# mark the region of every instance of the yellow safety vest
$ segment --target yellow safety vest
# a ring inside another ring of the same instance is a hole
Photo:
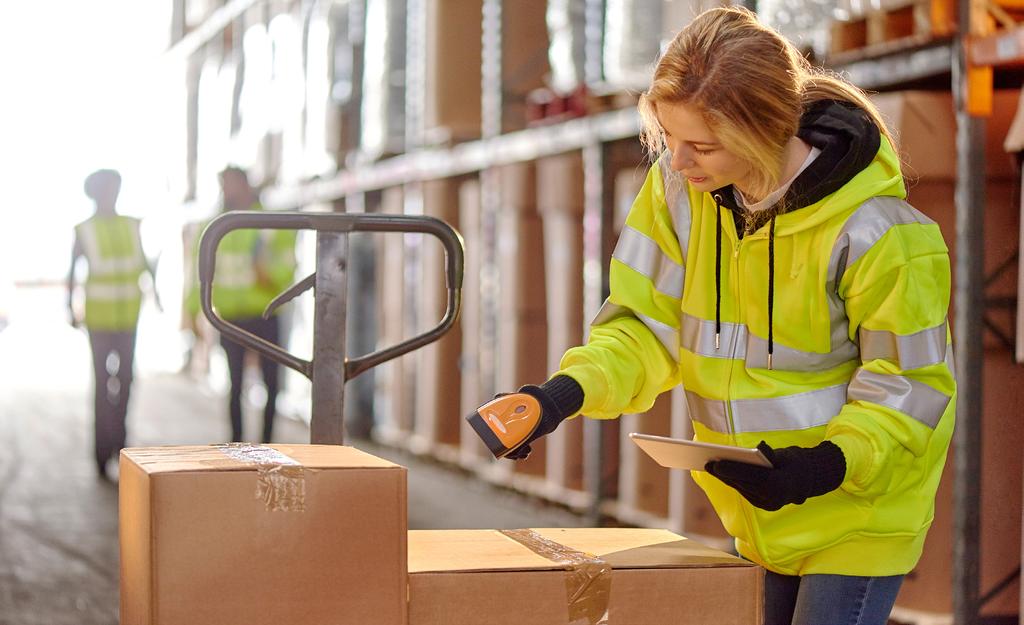
[[[296,265],[295,256],[296,232],[289,230],[257,230],[247,229],[233,231],[224,236],[217,250],[212,298],[214,307],[224,319],[234,320],[260,317],[271,300],[293,282]],[[199,288],[197,274],[187,300],[188,309],[193,315],[199,311]],[[261,285],[257,278],[257,264],[265,268],[270,284]],[[261,210],[257,203],[251,210]],[[198,241],[195,250],[198,254]],[[206,228],[204,223],[200,232]]]
[[[827,439],[840,446],[847,460],[846,478],[839,490],[772,512],[753,507],[733,489],[704,472],[693,472],[743,556],[781,574],[897,575],[909,572],[918,561],[934,510],[934,498],[954,425],[956,389],[947,314],[950,292],[949,255],[937,224],[905,202],[906,194],[896,153],[884,137],[873,161],[842,188],[814,204],[779,216],[776,221],[772,368],[768,368],[768,225],[740,240],[728,209],[722,206],[721,327],[716,345],[716,203],[710,194],[694,192],[664,156],[652,167],[627,219],[610,266],[610,297],[593,323],[587,345],[567,351],[558,373],[573,376],[585,391],[582,413],[597,419],[648,411],[659,394],[682,383],[696,440],[754,448],[762,439],[773,447],[814,446]]]
[[[76,226],[76,236],[88,262],[88,277],[86,283],[85,324],[88,329],[110,331],[125,331],[134,330],[137,324],[141,303],[140,276],[146,268],[139,232],[139,220],[133,217],[116,216],[95,216]]]

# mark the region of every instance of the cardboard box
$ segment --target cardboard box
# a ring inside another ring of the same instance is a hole
[[[459,193],[459,216],[460,230],[464,238],[465,252],[465,265],[462,308],[460,318],[462,333],[462,351],[460,365],[461,378],[459,415],[468,415],[485,400],[481,371],[481,341],[482,325],[481,274],[480,269],[482,262],[481,184],[479,179],[474,178],[461,183]],[[468,422],[460,418],[460,451],[462,459],[470,464],[475,459],[483,457],[486,450]]]
[[[424,110],[427,142],[433,144],[475,139],[480,136],[481,118],[482,0],[464,0],[457,2],[442,0],[430,0],[425,4],[426,18],[426,100]]]
[[[396,233],[383,233],[378,235],[377,268],[377,281],[378,305],[381,312],[378,334],[381,347],[395,345],[412,336],[406,331],[408,311],[414,305],[409,296],[405,268],[408,263],[403,234]],[[398,358],[385,363],[375,369],[373,373],[377,390],[375,396],[375,435],[384,440],[406,440],[413,427],[415,399],[413,391],[416,379],[413,363],[407,358]],[[399,186],[382,191],[379,212],[386,214],[404,214],[405,190]]]
[[[549,372],[557,371],[561,358],[568,349],[582,344],[584,339],[583,222],[584,202],[582,157],[578,151],[540,159],[537,163],[537,205],[543,221],[544,254],[548,336],[547,349],[547,364]],[[547,438],[546,462],[548,480],[560,487],[578,491],[583,490],[583,419],[574,419],[564,423]]]
[[[548,36],[546,18],[547,0],[517,0],[514,6],[509,5],[501,13],[501,80],[503,85],[502,116],[502,132],[509,132],[526,128],[526,94],[545,85],[544,77],[551,71],[547,60]]]
[[[121,624],[128,625],[275,625],[282,623],[315,623],[319,625],[400,625],[406,623],[406,545],[407,518],[406,469],[350,447],[305,445],[231,446],[128,448],[120,453]]]
[[[907,175],[923,179],[948,179],[956,177],[956,121],[951,92],[902,91],[875,95],[871,99],[879,109],[897,139]],[[985,173],[988,178],[1016,178],[1017,170],[1012,158],[1003,150],[1003,143],[1017,108],[1019,93],[1015,90],[996,90],[993,99],[993,115],[986,120]]]
[[[540,529],[531,531],[553,543],[564,555],[543,556],[515,539],[495,530],[410,531],[409,535],[409,625],[550,625],[581,622],[597,622],[606,607],[609,622],[619,625],[751,625],[762,621],[763,571],[758,566],[664,530],[638,529],[588,528],[580,529]],[[580,585],[576,580],[586,573],[587,597],[571,605],[569,597]],[[575,565],[564,563],[567,558],[575,561]],[[571,613],[580,620],[569,620]]]
[[[458,319],[452,329],[437,341],[421,348],[415,354],[420,373],[417,379],[417,392],[415,433],[428,449],[435,444],[457,447],[459,443],[461,386],[460,363],[462,348],[462,329]],[[443,318],[447,305],[446,255],[443,245],[434,236],[423,236],[420,254],[420,328],[433,328]],[[440,219],[459,230],[459,188],[453,179],[427,181],[424,185],[424,214]]]

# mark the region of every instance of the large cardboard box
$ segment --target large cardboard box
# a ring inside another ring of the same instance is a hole
[[[424,119],[428,143],[445,143],[474,139],[480,136],[481,120],[482,0],[462,0],[458,2],[447,0],[429,0],[425,3],[426,21],[426,73]]]
[[[562,356],[568,349],[582,344],[584,336],[583,223],[584,201],[582,156],[579,151],[539,159],[537,166],[537,207],[543,222],[544,270],[547,311],[547,364],[549,372],[557,371]],[[564,423],[547,438],[547,475],[550,482],[568,490],[583,491],[583,419],[574,419]]]
[[[507,5],[501,12],[501,44],[502,132],[512,132],[526,127],[526,104],[527,94],[534,90],[545,86],[545,76],[551,72],[547,52],[549,44],[546,16],[548,0],[517,0],[514,5]]]
[[[378,247],[377,279],[378,307],[381,312],[378,330],[378,348],[393,346],[414,335],[407,331],[409,313],[414,307],[407,278],[406,266],[410,263],[405,247],[405,235],[398,233],[382,233],[377,235]],[[415,363],[409,358],[398,358],[380,365],[373,373],[376,387],[374,436],[383,441],[405,441],[414,427],[415,403]],[[393,187],[382,191],[379,212],[385,214],[404,214],[405,188]]]
[[[419,349],[415,355],[418,366],[415,434],[422,449],[430,449],[437,445],[447,446],[453,450],[458,447],[461,424],[461,386],[460,363],[462,352],[462,331],[458,319],[452,329],[437,341]],[[447,307],[448,289],[446,274],[446,255],[443,245],[434,236],[423,236],[421,245],[420,278],[420,327],[424,329],[433,327],[442,319]],[[454,228],[459,230],[459,188],[454,179],[427,181],[424,185],[424,214],[444,221]]]
[[[240,445],[139,448],[122,450],[120,470],[121,620],[122,625],[274,625],[282,623],[316,623],[320,625],[400,625],[406,623],[406,469],[349,447],[302,445]]]
[[[906,174],[913,179],[950,179],[956,177],[956,121],[951,92],[903,91],[874,95],[872,99],[897,139]],[[1015,178],[1017,170],[1012,158],[1003,150],[1003,143],[1016,109],[1019,95],[1016,90],[999,90],[994,93],[992,117],[986,119],[985,174],[988,178]]]
[[[512,530],[510,534],[492,530],[410,531],[409,536],[409,625],[540,625],[607,622],[619,625],[752,625],[762,621],[763,570],[748,562],[664,530],[638,529],[587,528],[567,529]],[[599,620],[607,609],[607,621]]]

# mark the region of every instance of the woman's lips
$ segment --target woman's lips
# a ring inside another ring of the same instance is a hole
[[[688,177],[688,180],[692,183],[700,183],[704,182],[707,178],[708,177]]]

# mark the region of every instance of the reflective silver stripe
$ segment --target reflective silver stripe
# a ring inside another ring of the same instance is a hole
[[[634,312],[635,316],[648,327],[659,340],[666,349],[671,358],[675,361],[678,360],[679,344],[679,334],[677,330],[670,326],[640,313]]]
[[[797,394],[768,398],[735,400],[731,401],[734,429],[736,433],[776,431],[793,431],[807,429],[825,425],[838,414],[847,401],[847,384],[842,384]]]
[[[893,226],[917,223],[925,225],[930,225],[936,223],[900,198],[879,196],[869,199],[856,209],[846,221],[836,238],[830,259],[829,270],[830,284],[837,290],[847,267],[854,263],[881,239]]]
[[[672,359],[677,362],[679,347],[679,334],[677,330],[669,325],[634,311],[627,307],[615,304],[607,299],[591,323],[592,326],[601,325],[621,316],[630,316],[635,318],[645,325],[663,345]]]
[[[591,322],[591,326],[600,325],[622,316],[632,316],[632,311],[626,307],[615,304],[606,299],[601,308]]]
[[[943,362],[946,358],[947,344],[947,322],[909,335],[900,335],[890,332],[860,328],[859,337],[862,359],[866,361],[877,359],[884,359],[896,362],[905,370],[918,368]]]
[[[858,359],[858,347],[849,340],[838,342],[833,341],[831,351],[826,353],[798,350],[782,344],[775,340],[773,348],[772,368],[776,370],[797,371],[820,371],[836,367]],[[767,340],[748,332],[745,362],[749,368],[767,368],[768,344]]]
[[[685,393],[688,412],[693,421],[700,423],[712,431],[729,434],[730,430],[724,401],[705,398],[687,389]]]
[[[682,348],[701,356],[715,358],[743,359],[749,368],[767,368],[767,341],[751,333],[744,324],[722,322],[719,345],[719,349],[715,349],[715,322],[683,313],[681,321],[680,343]],[[857,347],[851,342],[840,343],[839,348],[828,353],[813,352],[794,349],[776,342],[773,351],[773,368],[777,370],[798,371],[819,371],[835,367],[856,359],[858,354]]]
[[[659,168],[661,175],[666,204],[672,217],[674,229],[676,233],[684,263],[687,257],[690,232],[692,222],[691,209],[686,185],[681,176],[671,169],[671,154],[666,151],[658,161]]]
[[[845,310],[845,304],[839,295],[839,288],[847,267],[857,261],[894,226],[916,223],[923,224],[935,223],[901,199],[893,197],[874,197],[861,204],[847,219],[835,240],[830,257],[826,287],[831,322],[831,351],[854,355],[857,348],[849,338],[849,323]],[[773,366],[777,360],[773,353]]]
[[[674,262],[663,253],[655,241],[636,229],[627,226],[623,229],[613,254],[614,258],[651,280],[657,291],[676,299],[681,299],[683,290],[684,276],[683,267]]]
[[[891,408],[906,414],[931,428],[936,427],[944,412],[951,398],[928,385],[905,376],[879,374],[861,368],[854,375],[850,383],[848,395],[850,401],[867,401]]]
[[[680,343],[682,348],[701,356],[715,358],[744,359],[746,355],[746,342],[748,333],[745,325],[727,322],[722,322],[719,344],[719,348],[715,350],[715,322],[711,320],[705,320],[683,312],[681,322]]]
[[[777,431],[794,431],[823,426],[839,413],[847,400],[847,385],[842,384],[797,394],[777,397],[735,400],[730,401],[732,417],[732,426],[730,430],[725,401],[708,399],[690,391],[686,391],[687,404],[691,418],[713,431],[726,434]]]
[[[135,299],[141,297],[141,290],[137,284],[123,283],[105,283],[87,282],[85,288],[86,296],[88,299],[101,300],[126,300]]]
[[[231,288],[247,288],[253,286],[256,282],[255,259],[251,253],[242,253],[219,252],[216,257],[215,275],[214,282],[215,286]]]

